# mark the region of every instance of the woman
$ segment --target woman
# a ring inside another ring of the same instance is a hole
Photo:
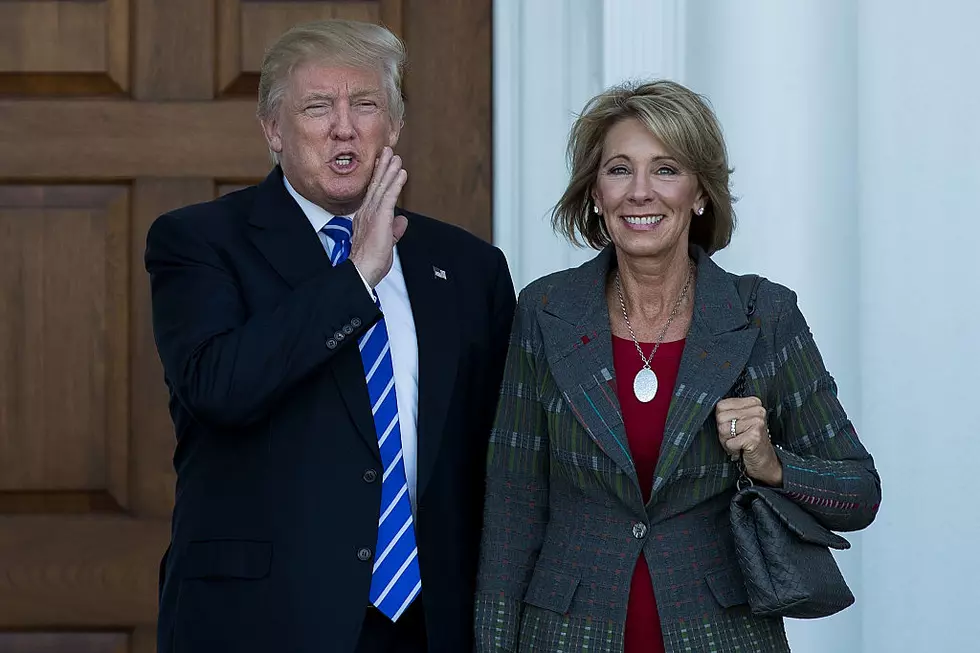
[[[609,90],[590,101],[570,137],[571,181],[554,214],[554,225],[573,241],[580,237],[600,252],[590,263],[537,280],[521,292],[488,459],[487,495],[476,608],[476,651],[572,651],[645,653],[657,651],[768,652],[789,651],[781,620],[752,616],[734,549],[728,514],[740,458],[753,481],[776,487],[834,531],[858,530],[872,523],[881,496],[875,467],[836,397],[836,385],[826,369],[791,290],[764,280],[759,287],[751,318],[747,317],[736,278],[716,265],[709,256],[729,243],[734,224],[726,149],[717,120],[702,99],[677,83],[664,81]],[[744,397],[732,391],[741,375]]]

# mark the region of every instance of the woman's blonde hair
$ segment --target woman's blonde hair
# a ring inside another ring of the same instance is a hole
[[[567,151],[571,169],[570,181],[562,197],[551,213],[553,228],[574,243],[581,244],[580,238],[593,248],[601,249],[611,242],[603,216],[593,212],[592,192],[596,182],[606,135],[613,126],[623,120],[636,119],[654,135],[685,170],[695,175],[708,198],[703,215],[693,215],[689,240],[711,254],[729,245],[736,221],[729,181],[730,172],[726,147],[719,123],[708,103],[704,98],[676,82],[662,80],[637,84],[625,84],[613,87],[590,100],[572,128]]]
[[[385,27],[376,24],[338,19],[320,21],[297,25],[286,32],[265,52],[260,75],[257,114],[261,120],[272,119],[277,113],[290,76],[297,67],[310,61],[319,61],[366,70],[379,70],[386,101],[386,110],[393,125],[401,126],[404,116],[404,104],[401,88],[401,83],[406,57],[404,45],[401,40]]]

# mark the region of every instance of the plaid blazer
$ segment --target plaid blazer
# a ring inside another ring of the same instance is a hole
[[[609,318],[604,289],[614,254],[609,247],[583,266],[551,275],[530,284],[520,295],[489,452],[485,517],[475,610],[476,650],[480,652],[622,652],[629,583],[641,550],[645,554],[657,599],[667,652],[777,652],[789,650],[781,619],[757,618],[750,613],[730,530],[729,505],[738,473],[718,442],[713,410],[744,370],[746,393],[762,398],[769,414],[769,429],[785,471],[782,491],[833,531],[850,531],[867,527],[875,517],[880,499],[880,482],[872,459],[859,440],[836,395],[836,384],[824,365],[792,290],[764,280],[759,288],[755,311],[749,323],[736,288],[736,277],[719,268],[700,248],[691,248],[699,268],[695,307],[669,411],[650,501],[644,505],[617,398]]]

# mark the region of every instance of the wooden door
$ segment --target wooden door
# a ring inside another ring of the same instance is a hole
[[[406,207],[454,222],[489,240],[491,207],[491,0],[358,0],[336,1],[242,0],[0,0],[0,652],[148,653],[154,649],[158,564],[167,542],[174,487],[173,438],[160,367],[151,334],[147,278],[142,265],[145,231],[159,213],[262,179],[270,168],[255,113],[257,73],[265,46],[292,23],[332,16],[383,22],[405,38],[411,63],[405,80],[407,123],[400,148],[411,176],[404,199]]]

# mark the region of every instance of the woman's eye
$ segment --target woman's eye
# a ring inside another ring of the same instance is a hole
[[[616,166],[608,170],[609,174],[617,175],[626,174],[629,172],[627,168],[623,166]]]
[[[676,170],[668,166],[662,166],[658,169],[656,174],[661,175],[672,175],[676,174]]]

